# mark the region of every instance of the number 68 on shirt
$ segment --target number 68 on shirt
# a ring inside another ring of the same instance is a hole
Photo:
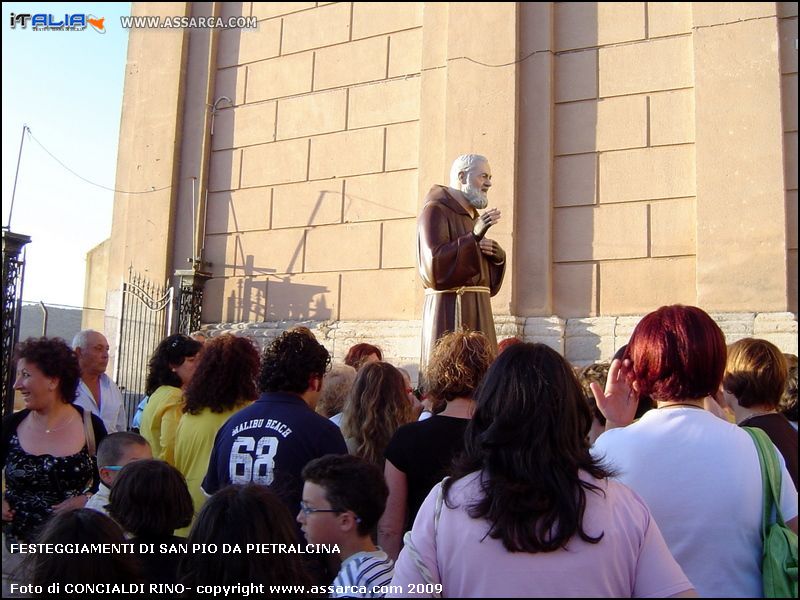
[[[257,483],[263,485],[270,485],[274,478],[274,461],[278,448],[279,440],[271,436],[262,437],[256,441],[255,437],[239,435],[234,441],[231,448],[229,467],[230,481],[235,484]]]

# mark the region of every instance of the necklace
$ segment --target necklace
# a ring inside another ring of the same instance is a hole
[[[68,419],[58,426],[56,427],[44,428],[43,430],[45,434],[49,434],[60,430],[67,426],[73,420],[75,415],[71,415]],[[38,416],[34,419],[37,421],[39,420],[38,413],[32,413]]]
[[[689,407],[698,409],[703,410],[703,407],[699,406],[695,404],[689,403],[675,402],[677,403],[673,403],[658,407],[659,409],[663,409],[677,407]]]

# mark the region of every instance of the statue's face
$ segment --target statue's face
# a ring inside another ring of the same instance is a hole
[[[487,193],[492,184],[491,181],[491,169],[487,161],[482,161],[477,163],[465,174],[466,180],[461,186],[461,190],[469,203],[476,209],[485,209],[488,205],[488,200]]]

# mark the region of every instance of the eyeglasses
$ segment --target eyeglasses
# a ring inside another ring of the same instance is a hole
[[[307,516],[312,513],[321,512],[341,513],[342,511],[334,509],[323,509],[313,508],[308,505],[305,501],[300,501],[300,507],[301,511]]]
[[[309,506],[306,502],[301,500],[300,504],[300,508],[303,513],[307,516],[313,513],[322,512],[338,513],[349,512],[344,510],[330,509],[323,509],[313,508]],[[354,515],[356,523],[361,523],[361,519],[356,515]]]

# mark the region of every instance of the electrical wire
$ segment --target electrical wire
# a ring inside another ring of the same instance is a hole
[[[28,127],[27,132],[28,136],[39,145],[39,147],[61,166],[66,170],[76,177],[93,186],[116,193],[135,195],[138,194],[146,194],[153,193],[169,189],[174,186],[170,185],[159,188],[153,188],[149,190],[139,191],[130,191],[113,188],[94,182],[82,176],[69,167],[51,152],[34,136]]]

